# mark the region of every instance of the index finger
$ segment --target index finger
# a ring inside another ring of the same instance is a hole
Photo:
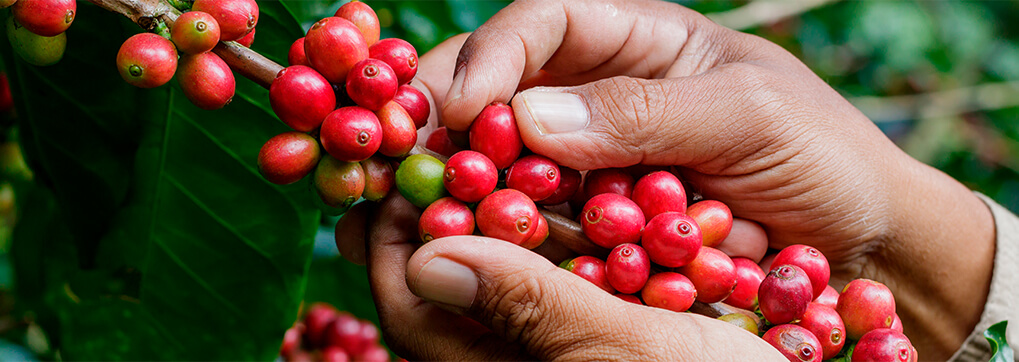
[[[452,130],[465,130],[485,106],[495,101],[508,103],[522,79],[533,78],[541,70],[542,78],[557,84],[568,83],[579,84],[611,76],[622,75],[645,78],[662,78],[677,61],[690,63],[689,72],[699,71],[699,67],[710,62],[700,62],[705,56],[722,57],[727,52],[710,52],[705,50],[714,43],[702,40],[720,29],[700,14],[675,4],[657,1],[637,1],[615,0],[593,1],[540,0],[514,2],[498,13],[471,35],[461,49],[451,85],[440,110],[445,125]],[[684,49],[696,30],[701,34],[691,49]],[[679,57],[682,52],[690,52],[690,57]]]

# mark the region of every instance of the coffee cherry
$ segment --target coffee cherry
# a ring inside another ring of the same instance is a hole
[[[351,361],[351,357],[342,347],[336,346],[327,346],[321,350],[321,362],[346,362]]]
[[[365,350],[358,354],[355,354],[353,360],[363,362],[389,362],[389,355],[388,351],[384,348],[378,345],[370,345],[365,348]]]
[[[325,329],[325,342],[327,346],[341,347],[340,348],[352,355],[362,352],[367,346],[365,342],[361,337],[361,323],[353,316],[347,313],[340,312],[337,316]]]
[[[475,213],[475,217],[478,223],[478,228],[484,236],[501,240],[518,245],[522,244],[532,237],[537,226],[538,219],[541,215],[531,199],[519,191],[511,189],[503,189],[495,192],[481,200]]]
[[[122,45],[117,55],[117,68],[123,79],[130,84],[142,88],[152,88],[160,86],[166,83],[173,77],[177,67],[177,53],[172,43],[159,35],[148,33],[141,33],[128,38]]]
[[[318,21],[309,30],[305,39],[305,50],[308,62],[330,82],[336,84],[345,84],[346,77],[356,63],[368,57],[368,46],[358,28],[348,20],[336,17],[330,17]]]
[[[30,31],[35,34],[46,37],[52,37],[64,33],[72,23],[76,14],[76,0],[20,0],[13,4],[12,11],[13,19]]]
[[[375,155],[360,162],[365,174],[365,189],[362,194],[362,197],[370,201],[376,201],[380,200],[386,196],[395,184],[395,171],[390,162],[386,160],[380,155]]]
[[[419,208],[425,208],[436,200],[446,196],[446,190],[443,186],[443,179],[444,163],[429,155],[418,154],[407,157],[399,166],[396,172],[396,187],[404,198]]]
[[[596,244],[606,248],[612,248],[619,244],[639,242],[645,222],[644,216],[637,205],[627,198],[617,194],[602,194],[593,198],[586,203],[580,216],[581,220],[581,228],[584,234]]]
[[[774,265],[778,265],[789,264],[798,266],[806,272],[812,286],[814,299],[819,298],[827,285],[830,277],[830,269],[829,264],[825,256],[815,248],[805,245],[791,245],[781,250],[775,258]]]
[[[560,176],[558,166],[555,162],[543,156],[535,155],[530,155],[521,158],[513,162],[507,171],[506,180],[506,187],[518,190],[526,194],[534,201],[542,200],[552,195],[558,187],[560,182]]]
[[[394,71],[398,78],[399,84],[404,85],[410,82],[416,74],[418,66],[418,56],[416,50],[411,44],[404,40],[396,38],[388,38],[380,41],[369,48],[369,54],[370,58],[378,59],[388,64]]]
[[[625,243],[617,246],[611,251],[606,261],[606,273],[609,283],[619,292],[629,294],[638,292],[643,288],[650,275],[651,263],[645,250],[636,244]]]
[[[627,198],[631,198],[635,184],[634,180],[625,169],[617,168],[608,168],[589,171],[585,177],[583,188],[588,199],[604,193],[612,193],[621,195]]]
[[[579,171],[565,166],[559,165],[558,167],[560,178],[559,186],[556,189],[551,196],[541,200],[537,203],[544,205],[554,205],[561,204],[569,200],[578,192],[582,182],[582,177]]]
[[[199,11],[207,13],[216,19],[219,25],[221,34],[220,41],[232,41],[237,40],[243,37],[253,30],[257,24],[259,16],[259,9],[255,0],[195,0],[192,6],[192,11]]]
[[[340,108],[327,115],[321,127],[320,138],[324,149],[332,156],[342,161],[351,162],[357,162],[367,159],[378,151],[383,140],[383,133],[381,124],[375,114],[366,109],[354,106]]]
[[[696,258],[701,248],[701,232],[699,227],[693,219],[686,215],[678,212],[666,212],[652,218],[647,224],[642,234],[642,244],[649,254],[651,261],[663,266],[672,268],[681,267],[690,263]]]
[[[901,320],[897,314],[895,314],[891,325],[889,328],[896,331],[901,333],[903,332],[903,328]]]
[[[301,335],[303,331],[303,324],[295,323],[296,324],[287,330],[284,335],[280,350],[280,355],[285,356],[289,355],[293,352],[299,350],[301,343]]]
[[[794,265],[778,265],[771,270],[762,282],[758,292],[759,306],[762,313],[767,320],[774,324],[788,323],[801,318],[812,299],[812,291],[808,277],[802,269]]]
[[[444,197],[430,204],[422,213],[418,223],[418,229],[420,240],[424,242],[428,242],[434,239],[450,236],[461,235],[470,235],[474,232],[475,224],[474,214],[470,210],[464,203],[451,197]]]
[[[324,119],[336,109],[336,98],[328,81],[312,68],[299,65],[286,68],[279,72],[270,87],[269,94],[270,105],[280,120],[295,130],[303,132],[310,132],[318,128],[323,123]]]
[[[424,127],[427,123],[430,112],[430,103],[427,97],[417,88],[410,85],[404,84],[399,87],[397,92],[393,99],[393,101],[401,105],[408,113],[414,122],[417,129]]]
[[[304,331],[304,340],[307,341],[308,347],[317,348],[324,347],[326,344],[325,332],[327,328],[337,317],[339,313],[335,308],[328,304],[324,303],[315,303],[310,306],[305,314],[304,319],[305,330]]]
[[[237,43],[245,47],[249,47],[250,48],[254,41],[257,29],[252,29],[248,34],[241,38],[236,40]]]
[[[0,9],[8,8],[9,7],[13,5],[17,0],[0,0]]]
[[[733,218],[729,209],[724,203],[713,200],[703,200],[692,205],[687,209],[686,213],[696,220],[702,231],[703,239],[703,245],[711,247],[717,247],[729,234],[732,228]]]
[[[376,13],[371,7],[364,3],[356,0],[345,4],[338,9],[334,16],[348,20],[358,28],[369,47],[379,41],[380,37],[380,23]]]
[[[392,100],[396,93],[398,86],[396,75],[390,66],[380,60],[368,58],[354,64],[347,76],[345,88],[351,100],[360,106],[376,111]]]
[[[382,128],[383,138],[378,152],[391,157],[401,157],[409,153],[417,142],[417,133],[412,120],[405,110],[398,104],[394,102],[388,102],[379,110],[375,112]]]
[[[8,39],[15,53],[28,63],[37,66],[48,66],[53,65],[61,60],[66,49],[66,34],[62,33],[51,37],[45,37],[33,33],[16,22],[13,17],[9,17],[7,23],[7,33]]]
[[[258,156],[258,168],[261,175],[272,183],[282,185],[294,183],[309,174],[318,164],[321,154],[318,143],[312,136],[299,132],[286,132],[273,137],[262,146]]]
[[[737,283],[735,265],[729,256],[716,249],[708,247],[702,247],[697,254],[696,258],[676,271],[687,276],[696,287],[698,292],[698,301],[706,303],[715,303],[723,300],[731,294]]]
[[[478,229],[486,236],[503,240],[519,245],[527,241],[536,229],[537,219],[540,215],[535,204],[526,195],[519,191],[511,189],[503,189],[486,196],[478,205],[475,213]]]
[[[823,305],[827,306],[833,309],[836,308],[839,296],[839,292],[829,285],[825,285],[825,287],[820,296],[816,297],[813,302]]]
[[[523,143],[515,119],[512,108],[502,103],[492,103],[484,108],[480,114],[476,117],[471,126],[469,136],[470,148],[485,155],[492,160],[498,169],[508,168],[519,156],[523,147]]]
[[[606,266],[605,261],[592,256],[583,255],[575,258],[566,260],[559,266],[588,281],[609,293],[616,293],[615,289],[611,286],[607,279],[606,272]]]
[[[659,214],[666,212],[676,212],[685,213],[686,209],[687,197],[682,184],[677,177],[668,172],[662,171],[657,171],[642,177],[635,183],[631,197],[634,202],[639,205],[647,218],[652,219]]]
[[[448,136],[448,131],[446,127],[439,127],[430,134],[426,141],[425,145],[427,149],[447,157],[450,157],[463,149],[453,143]]]
[[[301,37],[294,42],[291,46],[288,53],[288,64],[292,66],[299,65],[310,66],[310,63],[308,61],[305,50],[305,37]]]
[[[180,58],[177,79],[184,94],[190,101],[201,109],[212,110],[221,108],[230,102],[234,96],[236,84],[233,74],[225,62],[214,53],[208,52],[194,55],[186,55]]]
[[[365,179],[363,170],[358,162],[346,162],[338,160],[326,154],[320,162],[315,172],[314,185],[320,197],[325,204],[331,207],[342,208],[348,208],[361,197],[365,184]]]
[[[635,304],[640,305],[644,305],[644,304],[637,296],[629,294],[625,294],[617,293],[615,296],[625,301]]]
[[[759,265],[750,259],[738,257],[731,259],[736,267],[737,282],[733,291],[724,301],[725,303],[735,307],[750,310],[754,310],[758,303],[758,295],[759,287],[766,275]]]
[[[761,337],[767,342],[780,351],[785,357],[791,361],[816,362],[822,361],[822,352],[820,343],[814,335],[809,331],[799,326],[791,324],[781,324],[770,329]]]
[[[681,274],[673,272],[662,272],[650,276],[645,285],[641,291],[641,297],[646,305],[678,312],[683,312],[689,309],[697,298],[698,292],[693,283],[685,276]]]
[[[745,314],[736,312],[738,313],[732,313],[720,316],[716,319],[723,321],[741,328],[755,335],[759,335],[759,330],[757,324],[755,320],[749,316]]]
[[[447,161],[443,175],[443,184],[452,196],[462,201],[470,203],[478,202],[494,191],[498,182],[498,171],[492,161],[482,154],[477,152],[468,150],[456,153]]]
[[[909,361],[914,361],[918,359],[916,352],[908,338],[900,332],[885,328],[881,329],[876,329],[868,332],[860,338],[852,352],[852,361],[900,361],[904,362]]]
[[[845,344],[846,334],[844,325],[841,318],[835,310],[829,307],[817,303],[811,302],[808,306],[804,314],[796,324],[808,330],[818,338],[823,354],[823,359],[828,359],[832,358],[839,353]]]
[[[209,14],[199,11],[191,11],[183,14],[178,18],[171,29],[171,39],[181,52],[189,54],[197,54],[210,51],[218,44],[220,37],[220,29],[217,21]]]
[[[842,318],[845,325],[847,334],[850,339],[858,339],[868,332],[880,328],[890,328],[894,321],[895,311],[895,302],[891,291],[884,285],[876,281],[865,279],[854,279],[847,284],[840,295],[835,309]]]
[[[529,238],[520,244],[520,246],[526,249],[533,249],[543,244],[549,238],[549,227],[548,222],[544,216],[539,212],[538,216],[535,223],[535,231]]]

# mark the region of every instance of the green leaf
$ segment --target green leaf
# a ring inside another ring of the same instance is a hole
[[[40,188],[38,202],[22,205],[24,218],[12,238],[18,294],[33,314],[51,317],[40,322],[65,360],[273,360],[284,331],[292,324],[304,294],[312,244],[320,216],[304,183],[281,187],[270,184],[258,174],[255,161],[262,142],[288,129],[272,114],[266,90],[241,77],[232,103],[218,111],[203,111],[188,103],[175,83],[147,91],[128,86],[117,73],[113,62],[121,42],[139,29],[121,16],[83,2],[68,33],[69,47],[63,61],[54,67],[36,68],[16,59],[7,46],[0,47],[9,70],[20,116],[21,141]],[[273,60],[284,61],[290,44],[303,32],[284,2],[260,2],[261,14],[253,48]]]
[[[1006,338],[1006,328],[1008,321],[1002,321],[993,325],[984,332],[985,337],[991,345],[992,356],[990,360],[992,362],[1014,362],[1014,353],[1012,349],[1009,345]]]

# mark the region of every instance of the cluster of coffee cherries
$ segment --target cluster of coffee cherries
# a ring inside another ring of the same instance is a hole
[[[14,51],[28,63],[38,66],[47,66],[55,64],[61,60],[65,51],[67,41],[65,31],[71,26],[76,14],[76,0],[0,0],[0,9],[11,7],[12,14],[7,23],[7,35]]]
[[[804,245],[789,246],[766,258],[768,273],[752,259],[729,256],[716,248],[729,237],[733,224],[732,212],[723,202],[712,200],[693,201],[681,180],[666,168],[644,167],[597,169],[583,174],[539,155],[525,153],[510,106],[492,103],[474,121],[466,136],[439,127],[426,142],[428,148],[448,158],[446,164],[426,154],[408,157],[397,169],[396,185],[405,198],[424,209],[419,221],[419,234],[423,242],[444,236],[473,234],[476,225],[482,235],[498,238],[532,249],[548,237],[548,224],[536,205],[584,205],[576,210],[581,231],[593,243],[610,251],[605,259],[588,254],[564,261],[560,266],[628,302],[685,313],[695,304],[725,303],[733,313],[719,317],[762,337],[793,361],[818,361],[852,353],[852,360],[917,360],[916,351],[903,333],[891,291],[879,282],[863,279],[852,280],[841,294],[828,285],[831,270],[826,257],[815,248]]]
[[[679,178],[666,171],[654,171],[633,182],[623,170],[589,172],[584,184],[585,189],[611,190],[592,197],[585,203],[579,217],[582,230],[595,244],[612,249],[605,260],[592,256],[580,256],[562,263],[562,267],[629,302],[680,312],[688,311],[695,302],[708,303],[722,302],[730,306],[759,313],[766,320],[761,329],[751,313],[733,313],[719,317],[760,336],[793,361],[820,361],[838,356],[849,342],[858,341],[845,352],[852,353],[852,360],[917,360],[916,351],[903,333],[891,291],[879,282],[863,279],[852,280],[840,294],[829,285],[830,267],[825,256],[815,248],[804,245],[787,246],[772,257],[768,274],[751,259],[730,257],[716,248],[730,233],[733,220],[729,208],[719,201],[703,200],[686,207],[687,198]],[[607,183],[605,173],[615,173]]]
[[[264,144],[258,156],[259,171],[269,181],[278,184],[291,184],[314,172],[314,187],[325,205],[345,209],[361,198],[373,201],[379,200],[393,188],[395,173],[391,163],[409,154],[417,141],[417,130],[426,124],[430,110],[429,102],[424,94],[409,84],[417,73],[417,51],[410,43],[398,38],[380,39],[380,25],[374,9],[362,2],[355,1],[342,5],[333,16],[321,19],[312,26],[304,37],[294,42],[288,55],[290,66],[280,71],[270,87],[270,103],[277,116],[293,130],[273,137]]]
[[[129,38],[122,44],[116,59],[118,71],[125,81],[140,88],[154,88],[169,82],[176,74],[183,93],[194,105],[206,110],[215,110],[223,107],[233,99],[236,85],[234,76],[228,65],[211,50],[221,41],[235,41],[246,47],[253,43],[259,12],[258,4],[253,0],[195,0],[191,6],[191,10],[180,15],[169,29],[169,38],[153,33],[140,33]],[[178,49],[181,55],[178,61]]]
[[[303,317],[285,332],[279,355],[283,360],[293,362],[309,362],[313,361],[336,362],[358,361],[373,362],[387,362],[391,360],[388,351],[379,343],[380,337],[379,330],[371,321],[359,319],[348,313],[339,311],[331,305],[319,302],[311,305]]]

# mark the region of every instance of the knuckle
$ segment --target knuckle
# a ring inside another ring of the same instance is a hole
[[[492,329],[497,333],[502,335],[511,342],[520,342],[526,344],[526,339],[532,335],[541,317],[542,298],[547,297],[540,282],[532,278],[521,278],[517,280],[505,280],[491,288],[486,288],[482,290],[491,290],[491,294],[483,307],[483,318],[489,321]]]
[[[668,99],[664,85],[660,81],[640,79],[628,77],[614,77],[594,84],[594,96],[595,106],[600,109],[602,119],[604,127],[603,131],[627,154],[642,155],[645,143],[654,137],[655,130],[661,123],[662,117],[661,110],[668,108]]]

